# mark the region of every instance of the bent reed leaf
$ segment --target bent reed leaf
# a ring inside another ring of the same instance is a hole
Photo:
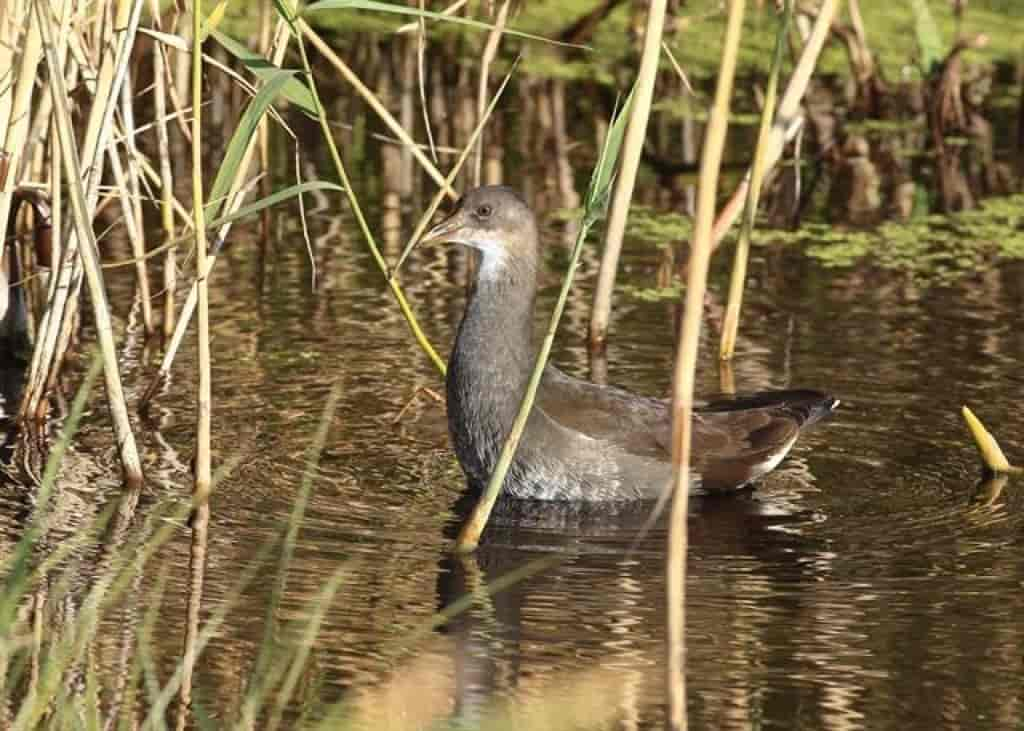
[[[237,59],[255,76],[263,81],[268,82],[276,77],[282,69],[263,56],[250,50],[246,46],[227,35],[219,31],[214,30],[211,35],[220,45]],[[309,116],[316,118],[316,109],[312,94],[307,86],[298,79],[294,77],[282,84],[280,92],[289,101],[297,106]]]
[[[223,203],[227,198],[229,189],[238,172],[250,141],[267,111],[289,82],[294,80],[295,70],[275,70],[269,72],[269,77],[252,99],[242,114],[226,149],[224,157],[209,193],[205,209],[207,217],[214,218],[220,211]]]

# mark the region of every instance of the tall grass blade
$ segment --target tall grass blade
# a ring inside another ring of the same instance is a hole
[[[420,347],[441,373],[445,373],[446,366],[423,332],[397,280],[388,277],[388,268],[365,217],[357,196],[350,183],[347,171],[335,141],[321,100],[305,46],[304,37],[319,38],[301,18],[297,23],[298,27],[295,37],[299,48],[303,70],[310,85],[315,107],[323,138],[326,143],[340,183],[343,188],[360,230],[375,262],[388,284],[413,335]],[[420,152],[420,156],[429,169],[437,170]],[[317,48],[322,49],[318,42]]]

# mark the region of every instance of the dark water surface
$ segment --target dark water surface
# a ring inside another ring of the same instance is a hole
[[[1019,461],[1022,430],[1024,265],[1009,263],[942,288],[923,287],[869,265],[827,271],[793,250],[756,249],[734,376],[740,390],[804,386],[828,389],[844,401],[835,418],[806,435],[781,469],[752,493],[694,504],[687,603],[689,718],[692,729],[1019,728],[1024,696],[1024,481],[979,485],[978,462],[959,415],[960,404],[970,403]],[[442,406],[424,396],[392,424],[418,386],[444,391],[439,378],[413,342],[353,228],[316,209],[310,214],[320,282],[315,293],[294,215],[281,212],[263,262],[257,261],[254,230],[238,231],[213,280],[214,465],[241,460],[213,494],[204,616],[208,618],[291,512],[320,416],[334,383],[341,389],[277,620],[304,619],[332,573],[346,572],[300,680],[300,696],[314,702],[346,700],[350,716],[366,728],[425,728],[448,719],[476,721],[511,698],[519,707],[601,728],[650,728],[664,719],[665,531],[638,536],[643,514],[582,515],[544,506],[499,516],[478,556],[452,559],[444,532],[463,482],[445,441]],[[113,674],[128,674],[132,658],[123,648],[163,592],[147,636],[157,665],[144,671],[164,679],[176,665],[184,633],[189,531],[182,526],[100,630],[93,661]],[[196,702],[217,721],[217,709],[237,705],[263,639],[267,602],[275,585],[271,564],[244,591],[197,667]],[[146,428],[148,486],[130,530],[142,529],[149,506],[165,498],[187,500],[194,420],[191,337]],[[652,394],[668,393],[672,355],[674,306],[619,297],[609,352],[609,380]],[[69,456],[51,534],[54,544],[117,495],[106,414],[97,389],[82,435]],[[417,254],[403,276],[430,339],[446,352],[464,302],[464,289],[448,282],[464,261],[440,248]],[[589,373],[583,341],[597,261],[588,253],[554,358],[574,373]],[[650,287],[660,256],[656,250],[635,245],[626,256],[624,281]],[[0,512],[3,542],[18,539],[28,506],[21,494],[6,487]],[[718,391],[715,325],[706,332],[700,390]],[[544,556],[555,562],[491,597],[485,585]],[[439,632],[427,626],[434,613],[469,591],[477,600]],[[128,384],[140,384],[141,349],[129,323],[124,358]],[[75,572],[85,591],[102,561],[86,555]],[[554,261],[544,288],[543,318],[553,300],[560,265]],[[719,275],[711,289],[722,298],[725,279]]]

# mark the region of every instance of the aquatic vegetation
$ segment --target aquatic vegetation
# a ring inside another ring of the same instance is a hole
[[[951,215],[927,215],[904,222],[888,222],[872,230],[846,230],[821,223],[809,223],[796,232],[767,234],[762,240],[763,245],[784,244],[801,246],[806,254],[828,267],[849,267],[864,263],[903,273],[925,284],[947,283],[990,266],[1000,259],[1024,259],[1024,194],[985,200],[978,209]]]

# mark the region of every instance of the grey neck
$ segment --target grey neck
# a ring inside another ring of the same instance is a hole
[[[536,293],[536,274],[534,262],[507,262],[498,270],[481,266],[457,335],[448,367],[447,388],[449,428],[455,448],[471,480],[486,480],[515,418],[534,363],[533,312]]]

